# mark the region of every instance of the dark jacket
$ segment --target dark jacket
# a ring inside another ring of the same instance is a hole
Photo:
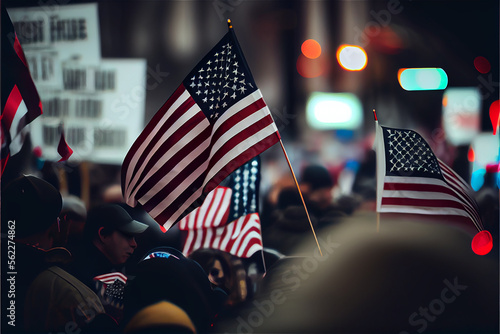
[[[28,289],[26,300],[25,315],[25,328],[27,332],[64,332],[69,328],[73,328],[75,332],[80,328],[85,328],[95,317],[98,314],[104,313],[104,309],[102,304],[97,296],[91,289],[64,270],[57,266],[53,266],[45,270],[38,275]]]
[[[73,275],[95,292],[101,301],[107,314],[111,317],[119,324],[123,315],[123,290],[126,284],[119,280],[112,283],[106,284],[94,278],[98,276],[111,273],[118,273],[125,274],[124,266],[113,266],[105,256],[95,245],[88,243],[82,245],[75,255],[75,259],[72,263],[68,270]]]

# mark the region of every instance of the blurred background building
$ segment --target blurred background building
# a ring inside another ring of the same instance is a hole
[[[251,71],[274,117],[295,169],[298,174],[304,165],[319,161],[337,175],[347,166],[354,168],[364,162],[371,149],[375,132],[372,109],[376,110],[380,123],[389,126],[414,129],[425,137],[438,157],[453,167],[468,181],[474,180],[474,172],[484,175],[487,164],[498,163],[499,27],[499,2],[490,0],[446,1],[391,0],[379,1],[255,1],[233,0],[185,1],[148,1],[6,0],[1,3],[7,7],[26,53],[44,104],[44,116],[33,124],[32,147],[42,148],[25,169],[36,168],[63,178],[61,182],[68,192],[85,198],[87,202],[101,200],[105,189],[118,184],[121,162],[134,139],[194,66],[227,31],[226,19],[231,19]],[[263,154],[263,191],[267,191],[272,180],[289,171],[280,148],[276,146]],[[60,123],[64,123],[67,140],[75,153],[63,167],[50,163],[56,161],[57,130]],[[81,44],[44,44],[43,39],[77,39],[77,33],[84,34]],[[44,24],[48,25],[45,36],[40,32]]]

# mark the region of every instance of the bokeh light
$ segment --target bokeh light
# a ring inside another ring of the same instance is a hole
[[[367,65],[368,58],[365,50],[361,47],[353,45],[340,45],[337,51],[337,60],[340,66],[346,70],[351,71],[359,71],[364,69]]]
[[[362,106],[361,102],[357,96],[351,93],[335,93],[315,92],[309,97],[306,108],[306,118],[309,125],[313,128],[319,130],[327,130],[336,129],[353,130],[358,128],[362,125],[363,117]]]
[[[312,39],[308,39],[302,43],[301,48],[302,54],[306,57],[312,59],[314,59],[318,58],[321,54],[321,46],[316,40]]]
[[[486,171],[484,168],[482,168],[474,171],[471,175],[471,186],[474,191],[478,191],[483,185],[484,183],[484,179]]]
[[[468,153],[467,157],[469,162],[473,162],[475,159],[475,153],[472,147],[469,147]]]
[[[496,135],[496,132],[500,122],[499,115],[500,117],[500,101],[496,99],[490,106],[489,111],[490,119],[492,124],[493,130],[493,135]]]
[[[403,68],[398,71],[398,80],[402,88],[408,91],[427,90],[442,90],[446,88],[448,84],[448,77],[445,71],[441,68]]]
[[[489,61],[484,57],[483,56],[479,56],[474,59],[474,65],[477,71],[484,74],[488,73],[491,69],[491,65]]]
[[[311,59],[306,57],[302,54],[300,54],[297,61],[296,66],[298,73],[303,77],[308,78],[312,78],[317,77],[325,73],[328,68],[328,64],[323,57],[319,57],[315,59]]]
[[[493,247],[493,240],[490,232],[486,230],[483,230],[476,234],[473,239],[471,245],[472,249],[476,255],[485,255],[489,253],[492,249]]]

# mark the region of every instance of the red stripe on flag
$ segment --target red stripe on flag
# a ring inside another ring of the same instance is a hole
[[[165,114],[172,105],[179,97],[185,90],[181,84],[172,95],[170,99],[168,99],[155,115],[154,115],[152,119],[146,126],[135,142],[133,144],[125,158],[121,168],[126,171],[129,167],[132,160],[150,133],[152,133],[157,124],[158,124],[165,115]],[[122,173],[122,185],[127,187],[122,187],[124,191],[129,185],[127,182],[126,173]],[[136,171],[134,168],[134,172]]]
[[[4,126],[3,130],[9,131],[12,124],[13,120],[20,105],[23,100],[22,96],[19,90],[17,85],[14,86],[9,95],[7,99],[6,103],[2,112],[2,122]]]
[[[260,223],[260,219],[258,213],[253,213],[242,217],[222,227],[214,228],[198,229],[188,230],[186,234],[186,238],[183,250],[183,253],[187,256],[194,251],[201,248],[209,248],[216,249],[244,258],[249,258],[257,251],[262,249],[262,243]]]
[[[19,58],[28,69],[28,65],[25,56],[24,52],[18,39],[17,34],[15,34],[15,38],[13,46],[14,49]]]
[[[279,138],[273,133],[262,140],[256,144],[250,147],[246,150],[230,161],[226,166],[239,166],[243,163],[260,154],[276,143],[279,142]],[[218,172],[212,179],[208,181],[204,189],[206,191],[211,191],[235,169],[224,169]]]

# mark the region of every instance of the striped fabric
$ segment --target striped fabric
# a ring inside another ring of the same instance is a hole
[[[446,215],[460,217],[465,217],[467,221],[471,221],[480,232],[483,228],[477,204],[472,194],[472,190],[463,179],[448,166],[435,156],[427,142],[415,131],[382,127],[377,124],[376,146],[377,156],[377,212],[392,212],[434,215]]]
[[[193,70],[152,119],[130,149],[122,165],[122,193],[127,204],[134,207],[139,203],[155,220],[167,230],[180,219],[203,203],[204,197],[237,168],[278,142],[280,137],[269,110],[256,86],[232,29],[230,30]]]
[[[27,132],[27,125],[42,114],[42,104],[36,88],[29,71],[25,57],[12,23],[6,9],[2,5],[2,43],[1,80],[2,90],[1,97],[2,101],[1,120],[1,149],[0,174],[2,174],[10,157],[18,153],[22,149]]]
[[[190,230],[214,227],[218,227],[226,223],[229,216],[232,194],[233,193],[231,188],[219,186],[209,193],[201,206],[196,209],[179,221],[179,230]]]
[[[230,253],[238,257],[247,258],[251,257],[254,253],[263,249],[262,242],[260,220],[258,213],[253,213],[242,217],[224,226],[215,228],[207,228],[188,230],[187,237],[183,249],[183,253],[187,256],[195,250],[202,248],[209,248],[216,249]]]
[[[94,281],[99,281],[105,284],[106,285],[110,285],[114,283],[117,280],[125,284],[127,282],[127,278],[123,273],[119,272],[112,272],[107,274],[99,275],[93,278]]]

